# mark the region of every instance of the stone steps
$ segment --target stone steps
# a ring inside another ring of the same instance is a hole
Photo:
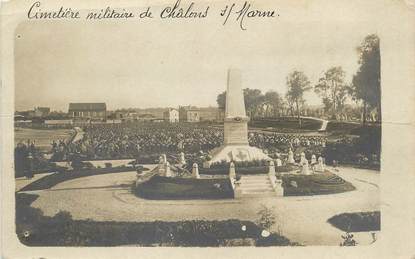
[[[242,197],[271,197],[276,196],[276,193],[267,174],[262,174],[260,175],[243,175],[240,180],[240,184],[239,187],[241,191]]]

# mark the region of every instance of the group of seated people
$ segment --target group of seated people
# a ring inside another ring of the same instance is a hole
[[[189,123],[183,124],[157,123],[142,123],[97,125],[91,125],[83,128],[84,133],[82,139],[76,142],[68,142],[61,141],[52,143],[53,160],[55,161],[68,159],[69,155],[76,153],[88,159],[111,159],[134,158],[142,154],[173,153],[185,152],[186,154],[197,153],[201,152],[206,153],[215,148],[223,144],[223,130],[206,125]],[[303,136],[299,134],[283,134],[271,133],[249,132],[249,144],[263,149],[271,150],[275,148],[286,150],[290,147],[311,147],[315,146],[324,147],[327,139],[321,136]]]
[[[37,149],[34,141],[17,144],[15,150],[16,171],[25,171],[29,165],[38,167],[43,163],[61,161],[71,161],[75,158],[82,160],[107,159],[121,159],[140,158],[141,163],[152,163],[161,153],[174,157],[182,152],[186,153],[186,160],[196,161],[208,157],[211,150],[223,144],[223,129],[197,123],[183,123],[179,124],[140,122],[139,123],[121,124],[90,125],[83,128],[82,138],[75,138],[63,140],[52,141],[50,159]],[[346,136],[340,138],[335,142],[328,143],[327,137],[319,135],[307,135],[288,133],[279,133],[252,131],[248,133],[249,144],[260,148],[272,158],[280,156],[285,159],[290,149],[294,151],[294,157],[304,151],[308,159],[313,155],[325,157],[328,163],[335,160],[343,163],[366,164],[380,164],[380,152],[376,152],[374,148],[368,149],[366,143],[359,139]]]

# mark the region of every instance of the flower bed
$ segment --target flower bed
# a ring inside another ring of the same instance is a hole
[[[229,179],[203,179],[181,178],[172,178],[155,175],[147,181],[142,183],[135,187],[134,192],[137,196],[148,199],[218,199],[233,198],[234,196],[233,190],[231,185]]]
[[[284,192],[284,196],[297,196],[316,195],[329,194],[340,193],[355,190],[355,188],[352,184],[337,176],[328,172],[320,174],[305,175],[297,174],[289,174],[281,176],[283,181]],[[293,187],[294,181],[295,183]]]

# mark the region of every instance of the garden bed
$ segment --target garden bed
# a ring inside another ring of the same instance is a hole
[[[284,190],[284,196],[306,196],[313,195],[332,194],[345,192],[355,190],[355,188],[352,184],[348,182],[336,175],[327,171],[325,173],[315,174],[310,175],[292,174],[282,175],[283,184]]]
[[[235,170],[237,174],[245,175],[246,174],[263,174],[268,173],[268,166],[258,166],[242,167],[238,167],[236,164]],[[220,167],[210,168],[200,168],[199,171],[200,174],[213,175],[225,175],[229,174],[229,163],[226,165],[224,165]],[[275,171],[280,173],[293,171],[299,169],[299,167],[294,165],[286,165],[277,167],[275,167]]]
[[[234,196],[233,190],[229,179],[204,179],[182,178],[172,178],[155,175],[147,181],[140,184],[136,187],[134,187],[134,192],[137,196],[148,199],[173,199],[171,200],[180,199],[220,199],[233,198]]]
[[[381,220],[380,211],[374,211],[372,212],[367,212],[345,213],[336,215],[327,220],[328,222],[335,227],[343,231],[348,232],[355,232],[376,231],[380,231],[380,224]]]
[[[119,222],[111,221],[97,222],[90,220],[73,220],[70,213],[60,211],[54,217],[44,216],[41,210],[30,207],[31,203],[36,199],[37,195],[20,193],[16,195],[16,232],[19,239],[24,245],[31,246],[92,246],[99,247],[131,245],[142,246],[182,246],[215,247],[232,244],[229,240],[253,240],[249,245],[264,246],[284,246],[299,245],[282,236],[272,232],[267,238],[261,236],[262,228],[250,221],[244,221],[233,219],[221,221],[190,220],[174,222],[155,221],[151,222]],[[244,225],[246,230],[241,230]]]

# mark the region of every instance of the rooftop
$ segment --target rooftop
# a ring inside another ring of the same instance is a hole
[[[106,103],[70,103],[69,106],[69,111],[102,111],[106,110]]]

